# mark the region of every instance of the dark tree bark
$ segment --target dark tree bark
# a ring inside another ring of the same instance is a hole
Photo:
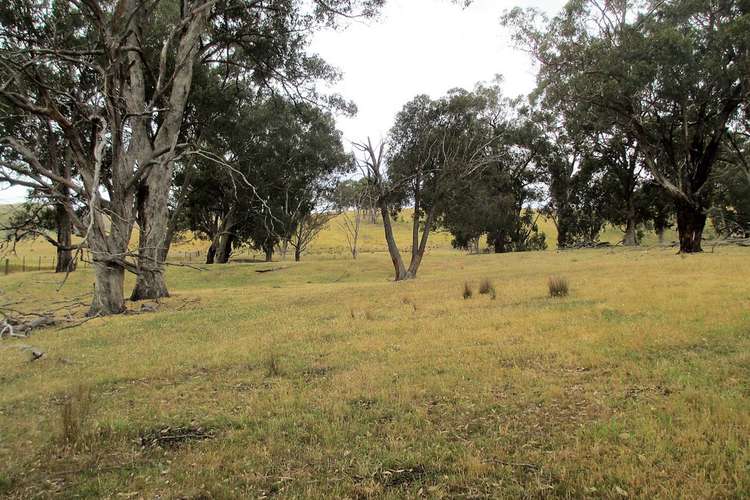
[[[58,204],[55,208],[55,212],[57,237],[57,250],[56,273],[65,273],[75,271],[76,267],[76,262],[72,250],[72,222],[69,214],[66,208]]]
[[[216,246],[213,240],[207,251],[206,258],[206,264],[210,265],[215,263],[216,250]]]
[[[698,253],[703,251],[701,246],[703,233],[707,219],[706,212],[690,204],[683,202],[677,202],[677,222],[681,253]]]
[[[637,236],[637,226],[634,215],[630,213],[627,218],[625,233],[623,241],[623,246],[638,246],[639,244]]]
[[[558,208],[556,220],[556,224],[558,233],[557,238],[557,245],[559,249],[566,249],[570,244],[570,231],[572,214],[567,206],[562,206]],[[567,201],[565,201],[566,205]]]
[[[294,258],[296,262],[299,262],[301,259],[301,251],[299,248],[295,248],[294,254]]]
[[[265,245],[263,249],[265,254],[265,261],[268,262],[272,262],[273,254],[273,246],[271,245]]]
[[[665,241],[665,228],[663,227],[655,227],[655,232],[657,236],[659,245],[663,245]]]
[[[70,190],[64,182],[55,182],[55,190],[55,218],[57,238],[57,244],[56,249],[57,257],[55,273],[62,273],[73,272],[76,268],[76,262],[73,254],[72,243],[73,226],[74,222],[71,214],[73,209]],[[70,181],[72,176],[70,151],[67,147],[62,159],[59,151],[57,137],[48,121],[47,125],[48,135],[48,149],[50,165],[50,170],[56,171],[62,178]]]
[[[220,235],[219,239],[219,243],[216,250],[215,262],[219,264],[226,264],[228,263],[232,253],[232,247],[234,239],[234,234],[227,232]]]

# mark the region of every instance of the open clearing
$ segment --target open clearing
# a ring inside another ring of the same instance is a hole
[[[428,254],[417,282],[392,283],[387,253],[364,254],[357,262],[317,258],[299,263],[238,264],[208,269],[170,268],[168,278],[174,296],[160,303],[156,312],[92,320],[74,329],[37,331],[31,338],[0,342],[0,494],[11,497],[212,498],[263,497],[542,497],[743,497],[750,493],[750,249],[719,247],[716,252],[682,257],[664,248],[612,249],[471,256],[440,249]],[[51,284],[60,278],[48,272],[10,274],[0,281],[4,302],[22,300],[19,309],[39,309],[38,305],[90,292],[93,275],[86,269],[72,274],[59,294]],[[568,277],[572,291],[567,298],[547,298],[547,279],[551,274]],[[477,291],[481,279],[490,277],[498,291],[495,301]],[[47,354],[30,363],[20,344],[34,345]],[[465,280],[475,289],[471,300],[461,297]],[[74,444],[63,443],[63,414]]]

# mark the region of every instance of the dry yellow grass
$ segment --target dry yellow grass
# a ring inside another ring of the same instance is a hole
[[[750,494],[750,372],[750,270],[748,249],[719,248],[716,252],[680,258],[671,249],[607,250],[469,256],[438,249],[427,255],[418,281],[392,284],[387,254],[364,254],[357,262],[312,258],[271,273],[256,273],[264,264],[223,265],[206,271],[171,267],[168,278],[174,294],[154,313],[93,320],[75,329],[41,331],[25,341],[0,341],[0,494],[10,497],[229,498],[273,496],[298,497],[622,497],[742,497]],[[51,272],[16,274],[1,278],[2,302],[20,300],[24,309],[90,291],[92,274],[77,271],[59,294],[50,285],[57,279]],[[65,401],[82,392],[82,383],[93,404],[75,446],[61,444],[61,416]],[[495,282],[496,300],[477,294],[469,301],[461,296],[466,280],[475,288],[484,277]],[[567,298],[547,298],[547,278],[552,275],[566,275],[572,288]],[[18,347],[22,342],[45,350],[45,357],[32,363]]]
[[[0,251],[0,273],[4,272],[5,260],[7,258],[10,272],[18,272],[22,270],[53,269],[55,248],[41,238],[34,240],[24,240],[13,247],[7,243]],[[332,220],[305,252],[305,258],[323,259],[346,259],[349,255],[345,231],[342,227],[343,214]],[[189,261],[196,264],[203,259],[210,242],[196,238],[193,234],[187,232],[180,235],[178,239],[171,247],[170,260],[177,262]],[[360,253],[386,252],[387,248],[384,240],[382,223],[373,224],[363,218],[359,242]],[[406,251],[411,243],[411,224],[412,210],[406,209],[399,216],[394,225],[394,231],[398,244]],[[433,231],[429,241],[429,247],[434,250],[451,250],[451,235],[444,231]],[[556,248],[557,231],[552,220],[541,217],[538,222],[541,231],[545,233],[549,251]],[[600,236],[601,241],[617,244],[622,240],[622,230],[608,225]],[[248,248],[242,248],[236,252],[236,257],[240,259],[254,258],[261,259],[263,255]],[[647,246],[656,245],[656,237],[653,233],[645,232],[643,244]],[[676,232],[668,231],[666,237],[667,243],[676,240]],[[133,237],[132,249],[137,249],[137,230]],[[0,216],[11,209],[0,205]],[[84,262],[81,267],[85,268],[88,264]],[[278,253],[274,258],[281,259]]]

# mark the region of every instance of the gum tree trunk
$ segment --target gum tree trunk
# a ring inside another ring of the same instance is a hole
[[[677,203],[677,222],[680,246],[680,253],[698,253],[703,251],[701,245],[703,233],[707,218],[706,212],[690,204],[683,202]]]
[[[71,249],[72,241],[72,222],[69,214],[65,208],[58,204],[55,209],[56,214],[57,238],[57,250],[56,273],[65,273],[75,271],[76,267],[76,263]]]
[[[417,252],[412,257],[407,273],[407,279],[412,279],[416,278],[420,266],[425,253],[428,240],[431,231],[431,227],[434,219],[434,211],[431,209],[427,216],[421,237],[421,240]],[[414,224],[418,229],[419,222],[416,218]]]
[[[210,265],[215,263],[216,250],[216,246],[213,240],[207,251],[206,258],[206,264]]]
[[[623,241],[623,246],[638,246],[638,242],[636,228],[636,224],[634,219],[632,216],[628,216],[625,233]]]
[[[388,249],[395,271],[395,281],[399,281],[409,279],[403,260],[395,240],[395,238],[388,209],[385,203],[381,202],[380,210],[382,215],[384,231]]]
[[[135,301],[160,298],[169,296],[165,278],[163,257],[166,251],[166,238],[168,234],[169,217],[167,203],[169,186],[171,179],[171,166],[161,166],[152,170],[141,184],[137,194],[138,214],[138,222],[140,227],[136,285],[131,295],[131,300]]]
[[[264,250],[265,256],[265,261],[268,262],[272,262],[273,252],[273,246],[271,245],[266,245],[263,250]]]
[[[93,265],[95,273],[95,292],[88,316],[119,314],[125,311],[124,296],[124,277],[125,269],[122,267],[95,260]]]
[[[219,238],[219,243],[216,250],[216,254],[215,259],[216,263],[221,264],[227,264],[231,256],[232,250],[232,246],[234,238],[234,235],[230,233],[223,233]]]

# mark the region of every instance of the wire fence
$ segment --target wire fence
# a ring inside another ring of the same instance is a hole
[[[5,275],[16,273],[47,271],[55,271],[57,264],[57,255],[23,255],[13,253],[0,257],[0,271]],[[195,265],[206,264],[206,250],[197,250],[176,250],[170,251],[167,263]],[[342,247],[324,247],[311,249],[303,253],[303,258],[314,258],[318,260],[352,259],[350,249]],[[265,254],[247,247],[241,247],[233,251],[230,260],[237,262],[261,262],[265,260]],[[77,253],[75,269],[87,269],[91,267],[92,258],[89,250],[85,249]],[[358,255],[383,253],[387,251],[379,246],[365,246],[358,248]],[[273,256],[273,261],[294,260],[294,251],[290,248],[285,255],[277,249]],[[411,252],[411,247],[401,248],[401,252]],[[440,246],[428,246],[427,251],[438,249]]]

